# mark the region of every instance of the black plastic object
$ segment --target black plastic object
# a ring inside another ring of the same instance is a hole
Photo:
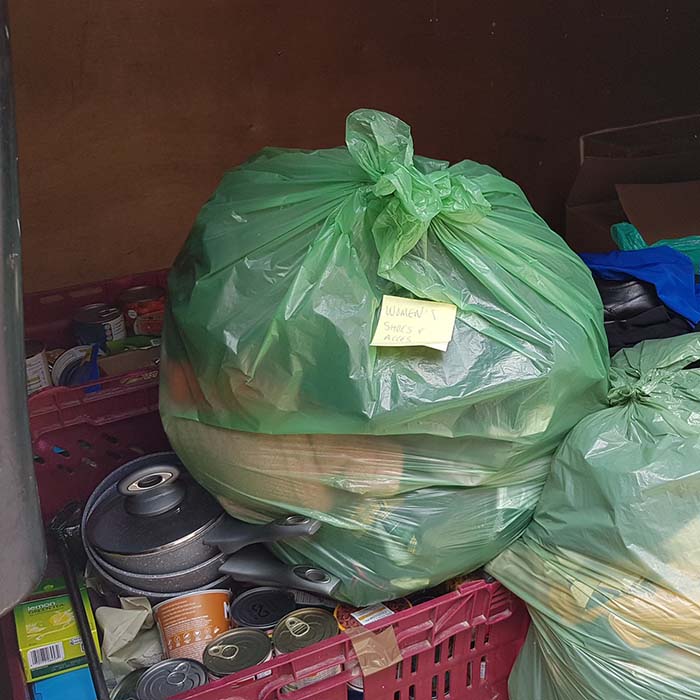
[[[662,304],[652,284],[633,279],[620,281],[600,279],[596,277],[595,282],[602,299],[604,310],[604,321],[626,320]]]
[[[225,554],[232,554],[251,544],[280,541],[294,537],[309,536],[315,534],[320,527],[320,522],[304,516],[296,515],[290,515],[265,525],[253,525],[229,517],[212,530],[211,534],[204,537],[204,543],[215,546]]]
[[[231,604],[231,618],[239,627],[256,629],[271,630],[279,621],[296,608],[296,604],[294,596],[290,591],[275,587],[258,587],[247,591],[236,597]]]
[[[301,565],[293,566],[282,563],[268,550],[264,546],[254,545],[246,548],[231,556],[220,568],[220,572],[228,575],[235,580],[242,582],[253,582],[263,585],[271,585],[301,590],[324,596],[331,597],[339,584],[340,579],[319,568]]]
[[[651,339],[667,338],[685,334],[694,330],[687,320],[670,309],[660,300],[653,285],[637,280],[616,281],[595,278],[595,281],[602,298],[604,309],[604,326],[611,356],[622,349],[631,347],[644,340]]]

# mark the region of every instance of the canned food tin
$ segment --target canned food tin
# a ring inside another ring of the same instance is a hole
[[[164,700],[205,685],[208,681],[207,671],[202,664],[194,660],[178,658],[179,659],[169,659],[158,663],[146,670],[140,678],[136,686],[136,700]]]
[[[41,341],[35,340],[25,340],[25,362],[27,391],[28,396],[52,385],[51,377],[44,345]]]
[[[351,679],[347,684],[357,690],[364,691],[364,678],[361,674]]]
[[[272,658],[272,642],[264,632],[255,629],[237,628],[223,634],[208,644],[203,653],[203,663],[210,675],[218,679],[264,662]],[[251,677],[242,680],[248,680],[255,677]]]
[[[273,646],[277,654],[290,653],[330,638],[338,634],[338,628],[336,620],[328,611],[316,608],[304,608],[293,612],[282,619],[277,625],[273,633]]]
[[[201,660],[203,652],[208,643],[230,628],[229,611],[230,591],[221,589],[210,589],[183,595],[161,602],[153,608],[154,616],[158,625],[164,650],[168,657],[186,657]]]
[[[237,626],[263,630],[272,632],[279,621],[294,610],[296,606],[294,595],[289,591],[280,588],[270,587],[258,587],[242,593],[233,600],[231,607],[231,619]]]
[[[51,377],[55,386],[74,386],[73,378],[78,367],[90,356],[92,349],[92,345],[82,345],[67,350],[60,355],[55,361],[51,370]]]
[[[363,688],[359,686],[355,685],[353,681],[348,682],[348,700],[364,700],[365,692]]]
[[[338,626],[334,617],[327,611],[315,608],[304,608],[293,612],[282,619],[274,629],[272,640],[276,654],[290,653],[330,638],[338,634]]]
[[[123,313],[118,309],[103,303],[88,304],[80,308],[73,318],[74,332],[79,344],[89,344],[98,343],[102,346],[108,341],[126,338],[126,330]]]
[[[158,336],[162,335],[162,330],[165,307],[165,292],[161,287],[153,286],[135,286],[124,291],[118,298],[118,305],[124,314],[127,331],[136,335],[147,335]]]
[[[305,608],[291,613],[278,623],[273,633],[273,644],[276,656],[293,652],[330,638],[338,634],[337,624],[333,616],[327,611],[315,608]],[[322,670],[310,676],[305,677],[283,687],[283,692],[292,692],[339,674],[342,670],[342,666],[338,664]]]
[[[110,693],[110,700],[137,700],[136,691],[136,687],[141,676],[145,673],[146,669],[144,668],[135,670],[126,675]]]

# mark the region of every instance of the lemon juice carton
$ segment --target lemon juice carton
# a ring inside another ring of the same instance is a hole
[[[45,580],[28,600],[15,607],[14,616],[19,648],[27,683],[52,677],[63,673],[88,666],[78,626],[73,613],[73,609],[62,579]],[[96,624],[86,589],[81,587],[81,596],[94,641],[99,654],[99,646]]]

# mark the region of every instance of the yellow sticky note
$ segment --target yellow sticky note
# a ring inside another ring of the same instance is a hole
[[[370,345],[384,347],[425,346],[444,351],[452,338],[456,317],[456,306],[453,304],[383,295],[380,317]]]

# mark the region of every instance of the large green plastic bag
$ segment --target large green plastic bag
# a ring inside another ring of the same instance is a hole
[[[690,700],[700,698],[700,369],[683,369],[700,359],[700,333],[672,339],[647,341],[617,354],[613,362],[609,407],[582,420],[566,438],[556,456],[534,518],[523,537],[488,566],[491,573],[527,602],[534,623],[510,679],[511,700]]]
[[[607,356],[600,301],[587,268],[532,210],[519,188],[488,167],[467,161],[449,167],[445,162],[414,157],[409,126],[388,114],[362,109],[347,118],[347,147],[308,152],[267,149],[226,175],[212,199],[204,206],[170,275],[161,388],[161,415],[171,442],[190,471],[236,516],[258,523],[294,511],[320,519],[324,525],[315,537],[278,545],[275,550],[286,562],[312,562],[341,577],[338,597],[359,605],[393,598],[482,565],[516,538],[529,521],[548,470],[549,457],[564,434],[583,416],[601,406],[607,385]],[[459,308],[453,338],[445,353],[423,347],[375,348],[370,345],[383,293],[453,303]]]

